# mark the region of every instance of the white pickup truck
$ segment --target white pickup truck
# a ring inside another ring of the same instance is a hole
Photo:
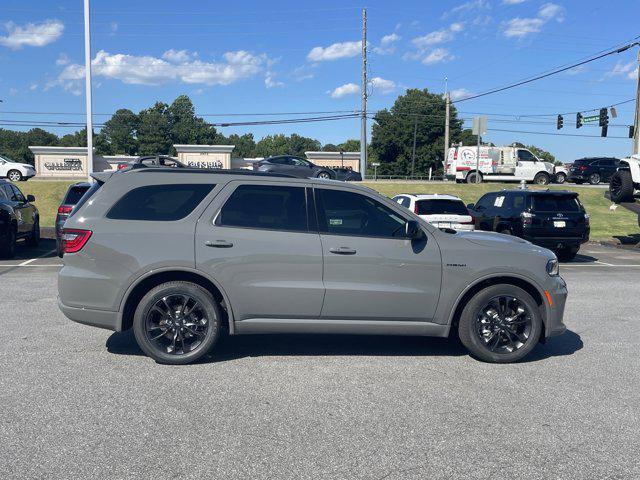
[[[460,182],[475,183],[485,181],[519,182],[523,180],[541,185],[546,185],[553,181],[562,184],[566,178],[566,172],[561,168],[557,168],[551,163],[542,161],[526,148],[515,147],[511,146],[500,147],[480,146],[479,170],[476,163],[477,147],[473,146],[458,146],[449,149],[444,168],[446,178]]]

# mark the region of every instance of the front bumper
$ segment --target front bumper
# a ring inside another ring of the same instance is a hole
[[[120,331],[119,317],[118,312],[99,310],[68,306],[62,303],[61,299],[58,296],[58,304],[59,308],[66,317],[75,322],[83,324],[97,327],[115,331]]]
[[[544,299],[547,307],[546,310],[545,337],[547,338],[560,335],[566,331],[566,327],[563,321],[565,306],[568,293],[565,281],[559,276],[553,278],[553,283],[547,291],[551,300],[550,305],[548,299]]]

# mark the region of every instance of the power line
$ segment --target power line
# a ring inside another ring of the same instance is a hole
[[[504,91],[510,89],[526,84],[557,74],[600,59],[610,55],[621,53],[636,45],[640,45],[640,42],[632,42],[617,49],[611,50],[586,60],[569,65],[561,68],[557,68],[549,72],[516,82],[506,86],[492,89],[479,94],[472,95],[452,102],[453,103],[458,103]]]
[[[596,138],[626,139],[628,140],[628,136],[611,136],[603,137],[600,135],[569,134],[556,133],[552,132],[526,131],[488,128],[489,131],[493,131],[513,133],[524,134],[529,134],[557,136],[581,137]]]

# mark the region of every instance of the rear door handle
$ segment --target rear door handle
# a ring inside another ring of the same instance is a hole
[[[217,240],[213,241],[206,241],[205,244],[206,246],[216,248],[229,248],[233,247],[233,243],[229,242],[225,240]]]
[[[343,255],[352,255],[356,254],[356,250],[349,247],[334,247],[329,250],[331,253]]]

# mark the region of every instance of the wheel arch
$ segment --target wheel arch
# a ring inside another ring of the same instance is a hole
[[[545,296],[543,291],[529,279],[512,274],[504,275],[497,274],[479,279],[470,285],[459,295],[451,312],[449,320],[450,334],[453,328],[457,326],[463,310],[468,301],[477,293],[487,287],[499,284],[507,284],[519,287],[531,295],[538,306],[543,319],[540,340],[544,343],[547,317],[547,306],[544,300]]]
[[[231,304],[225,291],[216,281],[199,271],[191,269],[179,269],[172,268],[161,270],[154,270],[138,278],[126,291],[121,302],[119,313],[119,331],[129,330],[132,326],[135,310],[139,302],[148,291],[158,285],[171,281],[187,281],[198,285],[208,290],[219,304],[222,317],[222,325],[228,327],[230,333],[234,335],[235,331]]]

